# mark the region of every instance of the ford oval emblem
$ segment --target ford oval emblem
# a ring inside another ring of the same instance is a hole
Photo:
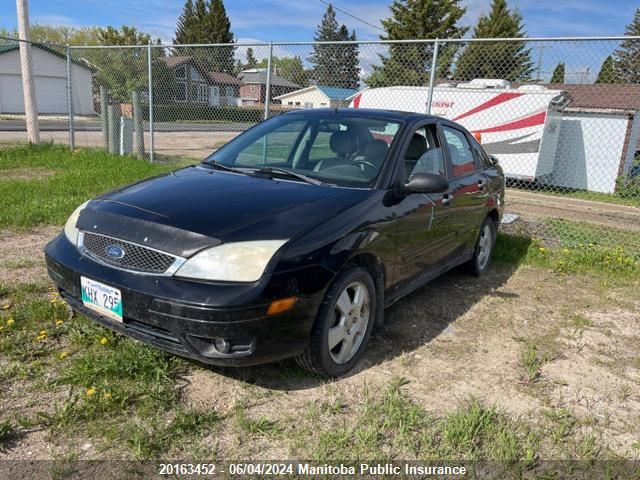
[[[106,255],[111,258],[118,259],[120,259],[124,257],[125,253],[124,249],[116,245],[110,245],[105,248]]]

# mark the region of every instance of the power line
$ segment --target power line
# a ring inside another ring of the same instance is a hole
[[[322,3],[328,6],[332,6],[335,10],[340,12],[348,16],[369,26],[379,30],[385,32],[385,30],[376,25],[375,25],[364,20],[348,12],[337,7],[331,3],[324,0],[318,0]]]

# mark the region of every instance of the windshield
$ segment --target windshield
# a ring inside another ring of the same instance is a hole
[[[281,115],[270,119],[237,137],[205,160],[240,169],[255,170],[275,169],[293,172],[332,185],[369,188],[374,186],[387,157],[389,149],[399,130],[400,124],[378,118],[362,117],[329,112],[325,114],[293,115]]]

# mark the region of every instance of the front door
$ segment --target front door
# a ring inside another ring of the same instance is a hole
[[[398,218],[396,225],[396,255],[394,283],[397,289],[419,280],[421,276],[428,275],[444,266],[449,260],[455,244],[457,234],[452,213],[453,206],[448,201],[449,194],[447,192],[436,194],[408,194],[394,208]],[[437,132],[436,123],[429,123],[419,128],[413,133],[404,153],[404,170],[397,182],[405,184],[414,173],[435,173],[447,177],[446,162]]]

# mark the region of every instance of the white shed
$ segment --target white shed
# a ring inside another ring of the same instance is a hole
[[[32,51],[33,69],[34,73],[37,105],[39,114],[66,114],[68,110],[67,103],[66,59],[64,55],[50,47],[39,45],[34,45]],[[18,44],[5,44],[0,46],[0,114],[24,114],[24,104],[19,49]],[[81,62],[73,61],[71,73],[73,96],[73,105],[75,114],[85,115],[94,113],[92,93],[92,73],[91,68]]]

